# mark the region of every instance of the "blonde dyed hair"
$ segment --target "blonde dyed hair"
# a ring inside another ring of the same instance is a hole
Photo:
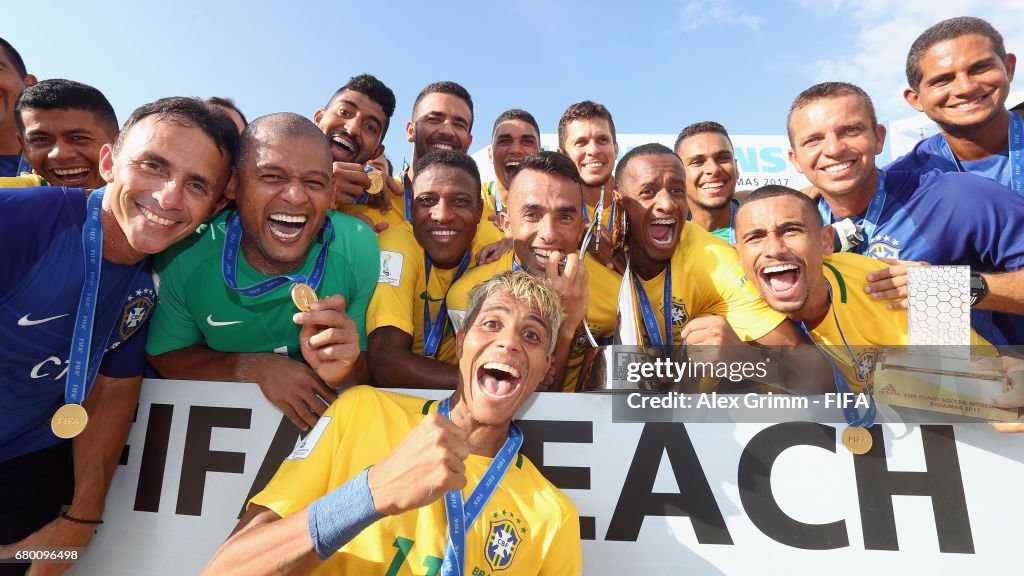
[[[464,326],[466,330],[473,324],[487,296],[494,292],[502,292],[521,302],[537,309],[542,319],[550,330],[549,354],[553,352],[557,339],[558,332],[565,315],[560,298],[552,289],[546,279],[535,277],[523,271],[507,271],[495,275],[489,279],[474,286],[468,294],[467,317]]]

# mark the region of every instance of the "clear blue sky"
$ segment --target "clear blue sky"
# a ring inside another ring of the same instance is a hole
[[[782,134],[788,105],[799,91],[821,80],[847,80],[864,86],[874,97],[882,121],[911,115],[900,94],[904,86],[903,63],[910,43],[926,26],[952,15],[975,15],[989,19],[1005,35],[1009,51],[1024,52],[1024,3],[1020,0],[860,0],[795,0],[763,2],[733,0],[560,2],[553,0],[390,2],[231,2],[180,0],[153,5],[144,2],[56,0],[19,12],[18,24],[5,26],[3,36],[23,54],[30,70],[40,78],[66,77],[94,85],[109,96],[122,122],[137,105],[168,95],[232,96],[250,119],[269,112],[292,111],[311,116],[349,76],[368,71],[394,89],[399,102],[386,141],[389,157],[398,162],[411,151],[402,131],[417,92],[431,81],[450,79],[465,85],[473,96],[476,112],[472,152],[488,144],[490,125],[498,113],[510,107],[524,107],[536,116],[544,132],[553,132],[566,105],[589,97],[610,107],[620,133],[673,133],[695,120],[718,120],[735,134]]]

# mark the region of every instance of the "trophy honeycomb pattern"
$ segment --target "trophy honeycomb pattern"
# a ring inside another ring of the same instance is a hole
[[[908,268],[908,291],[909,295],[908,318],[909,344],[914,345],[934,345],[964,347],[965,352],[970,343],[970,295],[969,282],[970,268],[966,266],[924,266]]]

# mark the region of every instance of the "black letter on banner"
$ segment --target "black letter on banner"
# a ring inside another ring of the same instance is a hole
[[[645,516],[681,516],[690,517],[698,542],[705,544],[734,544],[685,428],[682,423],[646,423],[643,430],[606,535],[606,541],[636,541]],[[651,493],[663,454],[667,455],[681,493],[676,494]]]
[[[174,407],[169,404],[152,404],[150,408],[139,474],[134,511],[158,512],[161,495]]]
[[[538,469],[547,479],[560,489],[571,489],[590,490],[590,468],[580,467],[550,466],[544,465],[544,443],[593,443],[593,423],[589,421],[565,421],[525,420],[517,422],[524,434],[524,441],[521,451]],[[581,539],[594,540],[596,536],[596,523],[594,518],[589,516],[580,516]]]
[[[810,422],[790,422],[775,425],[765,429],[755,435],[745,447],[740,459],[738,470],[738,487],[743,508],[752,522],[762,533],[787,546],[810,550],[824,550],[850,546],[844,519],[827,524],[807,524],[789,517],[779,506],[771,490],[771,472],[776,459],[788,448],[800,445],[816,446],[834,453],[836,444],[835,428]]]
[[[855,468],[865,548],[871,550],[899,550],[892,501],[893,495],[931,496],[940,552],[975,554],[974,545],[957,451],[952,426],[921,425],[921,435],[926,467],[925,472],[889,471],[884,450],[883,435],[879,426],[872,427],[873,447],[867,455],[854,457]]]
[[[250,499],[263,489],[276,472],[284,460],[294,449],[297,441],[302,435],[286,416],[282,416],[281,421],[273,439],[239,512],[238,519],[244,513],[246,505]]]
[[[199,406],[191,406],[185,444],[185,452],[183,457],[176,512],[178,514],[201,516],[206,472],[221,472],[240,473],[244,471],[245,454],[240,452],[209,451],[212,428],[229,428],[246,429],[250,427],[251,409]]]

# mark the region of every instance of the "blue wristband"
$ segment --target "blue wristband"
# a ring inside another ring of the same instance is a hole
[[[384,516],[376,510],[368,484],[368,469],[357,476],[311,503],[308,508],[308,526],[312,542],[317,555],[324,560],[328,558],[367,527]]]

